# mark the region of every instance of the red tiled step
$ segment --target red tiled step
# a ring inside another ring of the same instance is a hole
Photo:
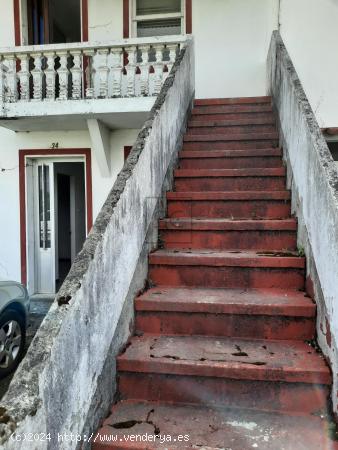
[[[268,256],[253,252],[236,252],[197,250],[191,251],[159,250],[149,255],[149,278],[154,285],[170,286],[174,287],[181,286],[223,288],[266,288],[299,289],[304,289],[304,273],[305,259],[295,256]]]
[[[153,288],[135,300],[136,314],[136,328],[139,332],[172,335],[199,335],[264,339],[279,339],[304,340],[313,338],[315,330],[315,305],[305,294],[297,291],[223,289],[195,289]]]
[[[232,104],[210,105],[194,106],[192,111],[192,115],[209,114],[214,114],[237,113],[246,113],[259,112],[257,113],[267,112],[272,113],[272,108],[271,104],[265,104],[267,103],[259,104],[248,104],[242,103],[244,104]]]
[[[328,420],[315,416],[270,413],[234,408],[210,408],[202,406],[186,405],[175,405],[167,403],[132,401],[134,400],[120,402],[112,407],[110,416],[105,420],[102,427],[93,439],[92,450],[108,450],[127,449],[142,450],[146,448],[150,450],[181,450],[194,449],[213,450],[229,448],[231,442],[231,450],[251,450],[256,447],[261,450],[321,450],[326,449],[337,450],[338,443],[331,440],[328,433],[329,425]],[[140,436],[150,436],[148,442],[140,442]],[[155,438],[155,433],[161,434],[162,440]],[[134,438],[138,434],[138,441]],[[168,436],[167,441],[163,436]]]
[[[214,133],[197,135],[199,134],[184,134],[184,142],[197,142],[202,141],[202,142],[225,141],[251,141],[249,140],[258,141],[277,141],[278,137],[278,132],[274,132],[258,133],[250,133],[230,134],[232,133],[226,134],[218,134]]]
[[[133,338],[125,353],[118,357],[119,383],[119,392],[122,399],[133,399],[209,405],[219,405],[241,407],[273,411],[281,411],[318,414],[326,410],[331,378],[323,358],[308,345],[299,341],[279,341],[197,336],[175,336],[145,335]]]
[[[318,384],[247,380],[211,377],[175,375],[166,374],[131,372],[122,372],[119,378],[119,392],[122,399],[134,399],[176,403],[192,403],[205,405],[241,408],[249,408],[270,411],[294,412],[305,414],[325,414],[328,409],[328,400],[331,386]]]
[[[200,289],[163,287],[163,288],[156,287],[148,290],[136,299],[135,304],[137,311],[152,311],[173,312],[196,313],[225,314],[248,315],[258,316],[261,315],[270,316],[299,317],[314,318],[316,311],[316,304],[303,292],[272,289],[252,289],[248,290],[238,289],[210,289],[204,288]]]
[[[220,378],[224,380],[231,379],[282,382],[330,385],[331,381],[331,375],[322,355],[318,354],[309,344],[298,341],[288,341],[266,340],[197,336],[181,336],[146,335],[139,337],[132,337],[130,346],[117,359],[119,372],[149,373]]]
[[[227,231],[297,231],[297,223],[296,219],[292,218],[280,220],[239,220],[217,219],[197,219],[191,218],[187,219],[181,218],[183,219],[161,219],[159,222],[159,227],[161,230],[172,229],[183,229],[203,231],[207,231],[211,230],[218,231],[220,230]]]
[[[167,197],[168,200],[222,200],[226,201],[227,200],[290,200],[290,192],[285,190],[281,191],[263,192],[252,191],[238,192],[239,191],[230,192],[232,191],[226,192],[168,192]]]
[[[180,251],[158,250],[149,255],[149,260],[150,264],[178,265],[201,266],[232,267],[290,268],[305,269],[305,258],[297,256],[296,254],[286,254],[280,253],[274,254],[244,251],[218,251],[206,250],[192,251],[184,250]]]
[[[255,120],[260,119],[269,121],[275,118],[272,112],[236,112],[212,113],[204,112],[206,113],[201,113],[190,116],[189,124],[194,123],[196,120],[197,122],[204,121],[202,122],[209,121],[213,121],[226,120],[224,121],[232,120],[236,121],[245,120]]]
[[[266,103],[271,104],[272,100],[270,96],[259,96],[257,97],[244,97],[222,98],[216,98],[194,99],[194,106],[213,105],[230,105],[237,104],[235,105],[242,104],[264,104]]]
[[[263,139],[259,140],[255,139],[249,139],[247,140],[220,140],[198,141],[184,142],[183,147],[183,151],[204,151],[227,150],[248,150],[263,149],[278,148],[278,139]],[[230,137],[233,135],[229,135]]]
[[[239,125],[232,125],[226,124],[226,121],[215,122],[211,124],[203,121],[203,125],[199,122],[194,121],[190,124],[187,130],[187,134],[192,136],[197,135],[228,134],[232,134],[236,135],[241,134],[246,134],[250,133],[261,134],[274,132],[276,128],[275,124],[261,124]]]
[[[161,231],[161,238],[166,248],[224,249],[236,249],[241,250],[245,249],[258,250],[294,250],[296,247],[296,235],[297,223],[295,219],[273,220],[241,220],[215,219],[203,219],[183,218],[181,219],[164,219],[159,222],[159,228]]]
[[[215,151],[209,150],[205,151],[201,150],[195,151],[183,151],[179,153],[180,164],[180,168],[185,169],[228,169],[251,168],[265,168],[282,167],[281,150],[279,149],[255,149],[251,150],[223,150]]]
[[[273,115],[270,115],[266,117],[253,117],[249,118],[229,119],[207,119],[209,118],[202,115],[201,117],[198,117],[193,120],[189,120],[188,124],[188,128],[219,127],[229,127],[227,126],[233,127],[242,126],[249,125],[247,126],[264,125],[276,125],[276,121]]]
[[[285,176],[286,172],[284,167],[277,168],[254,168],[232,169],[178,169],[174,171],[174,176],[178,178],[185,178],[192,177],[190,178],[213,177],[248,177],[246,176],[255,177],[277,177]]]
[[[285,189],[285,167],[277,168],[258,168],[230,169],[179,169],[174,171],[175,183],[175,188],[179,191],[214,191],[255,190],[257,191],[262,190],[267,191],[277,190],[279,191]]]
[[[168,217],[173,218],[191,217],[200,218],[230,218],[234,219],[251,218],[278,219],[290,217],[291,212],[290,201],[290,192],[286,191],[256,191],[212,192],[167,192],[168,208]]]

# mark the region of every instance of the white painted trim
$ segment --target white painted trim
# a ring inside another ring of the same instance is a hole
[[[87,119],[88,130],[91,138],[93,152],[96,158],[102,177],[110,177],[110,130],[100,121],[96,119]]]
[[[35,263],[36,259],[35,250],[35,240],[36,208],[34,182],[35,184],[33,161],[35,160],[25,156],[25,177],[26,183],[25,190],[26,194],[25,203],[26,225],[26,253],[27,275],[27,287],[29,294],[36,292],[36,276]]]
[[[28,19],[27,4],[27,0],[21,0],[20,3],[20,30],[21,42],[24,46],[28,44]]]
[[[75,195],[76,197],[75,177],[72,175],[69,176],[70,180],[70,217],[71,239],[71,263],[73,263],[76,256],[76,202]],[[85,172],[84,174],[84,179],[85,177]]]
[[[26,187],[25,185],[26,196],[25,200],[26,206],[26,238],[27,282],[27,287],[29,294],[36,293],[38,284],[37,281],[37,246],[36,239],[39,239],[39,233],[37,221],[37,210],[38,206],[36,200],[38,195],[35,191],[35,178],[34,167],[28,162],[30,161],[36,163],[47,161],[50,163],[59,163],[66,162],[70,163],[75,162],[84,162],[85,200],[85,204],[87,204],[87,191],[86,162],[85,156],[74,155],[76,156],[38,155],[25,155],[25,165]],[[87,234],[87,210],[85,214],[86,226],[86,236]],[[57,238],[55,228],[54,230],[54,237]],[[57,256],[54,253],[54,262]],[[55,252],[57,243],[55,239]],[[54,206],[54,212],[56,209]],[[54,267],[56,268],[56,263]]]

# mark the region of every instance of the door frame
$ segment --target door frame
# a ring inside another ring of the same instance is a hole
[[[92,185],[91,150],[87,148],[85,149],[71,149],[70,148],[53,150],[49,149],[19,149],[19,193],[20,215],[20,251],[21,273],[21,282],[25,285],[27,285],[27,269],[28,263],[27,258],[28,254],[27,243],[27,182],[26,166],[27,168],[26,160],[34,158],[49,158],[57,160],[57,158],[72,157],[83,157],[85,168],[85,192],[86,214],[86,226],[87,236],[93,225]]]

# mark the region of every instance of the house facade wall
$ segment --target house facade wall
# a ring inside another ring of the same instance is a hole
[[[321,127],[338,127],[338,86],[337,82],[338,64],[337,52],[338,32],[338,2],[331,0],[287,0],[281,0],[280,11],[280,32],[293,62],[318,122]]]
[[[91,148],[91,141],[88,131],[75,131],[25,132],[15,133],[0,127],[0,214],[1,218],[0,223],[0,277],[21,281],[20,254],[20,218],[19,195],[19,149],[49,149],[52,143],[58,143],[59,148]],[[109,177],[102,177],[94,154],[92,154],[92,183],[93,205],[93,221],[96,218],[124,162],[124,145],[133,145],[139,130],[131,129],[122,129],[111,132],[110,145],[111,170]]]
[[[217,97],[256,96],[266,94],[266,58],[272,31],[280,24],[282,35],[321,127],[338,126],[338,86],[335,79],[338,69],[338,59],[334,57],[337,38],[338,4],[330,0],[322,0],[319,8],[317,0],[213,0],[209,2],[202,0],[192,0],[192,32],[195,41],[196,69],[196,98]],[[91,148],[91,143],[88,131],[59,131],[16,133],[0,128],[0,168],[11,170],[0,171],[0,215],[6,214],[6,220],[0,220],[0,276],[20,280],[19,184],[18,151],[22,148],[49,148],[53,142],[58,142],[60,148]],[[90,41],[103,41],[123,38],[123,24],[124,0],[88,0],[88,33]],[[133,129],[115,130],[111,136],[111,173],[109,177],[102,177],[94,155],[92,155],[93,215],[95,219],[117,174],[123,165],[123,147],[134,143],[138,131]],[[0,20],[0,47],[14,45],[15,36],[13,0],[2,0]]]
[[[250,96],[265,95],[266,89],[266,57],[272,32],[277,27],[278,7],[278,0],[215,0],[208,2],[201,0],[192,0],[192,31],[195,39],[196,75],[196,98]]]
[[[265,95],[266,89],[265,69],[266,59],[272,32],[278,26],[278,0],[213,0],[209,2],[202,0],[192,0],[192,31],[195,41],[196,73],[196,98],[248,96]],[[101,0],[99,9],[95,0],[88,0],[89,20],[89,40],[95,41],[100,40],[123,39],[123,0]]]

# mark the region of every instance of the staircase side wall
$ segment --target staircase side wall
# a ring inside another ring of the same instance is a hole
[[[193,42],[189,38],[187,48],[182,51],[165,83],[149,116],[137,139],[129,156],[94,224],[93,228],[33,341],[27,354],[15,375],[8,391],[0,406],[0,444],[2,449],[72,449],[89,446],[88,439],[107,410],[113,395],[115,372],[113,359],[128,337],[132,318],[133,295],[144,286],[147,269],[147,255],[156,240],[155,224],[163,207],[162,193],[170,179],[170,171],[182,142],[187,116],[194,94],[194,59]],[[22,442],[23,433],[40,434],[41,439]],[[49,432],[51,440],[43,439]]]
[[[309,293],[313,293],[317,306],[317,332],[319,345],[330,363],[333,376],[332,399],[334,414],[338,413],[338,359],[337,354],[338,332],[338,172],[295,69],[279,33],[275,31],[272,38],[267,64],[269,94],[273,96],[273,102],[279,119],[280,137],[288,173],[288,186],[292,191],[292,209],[298,220],[298,248],[307,255],[307,285]]]

